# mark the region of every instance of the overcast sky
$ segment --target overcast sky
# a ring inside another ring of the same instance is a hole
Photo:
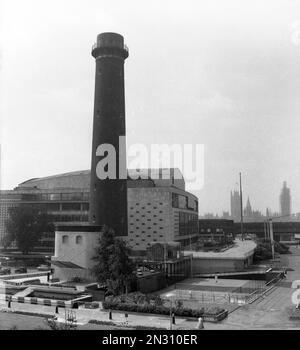
[[[252,207],[265,211],[266,206],[278,211],[280,190],[284,179],[292,191],[292,211],[300,211],[300,33],[300,2],[296,0],[244,1],[213,0],[158,1],[50,0],[2,1],[1,18],[1,189],[9,189],[30,178],[90,168],[95,63],[90,51],[98,33],[112,31],[122,34],[129,49],[129,57],[125,62],[126,116],[128,143],[180,143],[205,144],[205,176],[203,189],[195,193],[199,198],[199,213],[230,210],[230,190],[235,188],[239,171],[243,174],[244,197],[250,196]]]

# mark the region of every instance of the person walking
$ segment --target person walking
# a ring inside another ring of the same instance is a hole
[[[175,325],[176,324],[175,319],[175,315],[176,314],[172,313],[172,324]]]
[[[204,318],[200,317],[198,319],[197,327],[195,327],[199,330],[204,329],[204,326],[203,319]]]

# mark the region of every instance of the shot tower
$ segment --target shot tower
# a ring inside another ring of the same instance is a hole
[[[113,229],[118,236],[122,236],[127,235],[127,181],[125,131],[125,107],[124,84],[124,62],[128,55],[128,50],[121,35],[114,33],[102,33],[97,36],[97,40],[92,49],[92,55],[96,61],[95,87],[92,148],[91,171],[90,196],[90,224],[97,225],[106,225]],[[108,158],[115,161],[115,173],[116,177],[112,176],[114,169],[110,168],[108,172],[109,178],[99,178],[99,162]],[[99,146],[107,144],[111,145],[114,150],[109,154],[106,152],[101,152]],[[119,140],[122,135],[122,141]]]

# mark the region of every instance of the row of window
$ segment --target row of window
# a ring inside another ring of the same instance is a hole
[[[189,209],[198,212],[198,201],[193,199],[190,199],[186,196],[181,195],[176,193],[172,193],[172,207],[174,208],[185,209]]]
[[[89,201],[89,193],[87,192],[74,192],[70,193],[49,193],[29,194],[21,194],[20,199],[24,201],[76,201]]]
[[[53,222],[87,222],[88,220],[88,215],[51,215],[51,218]]]
[[[62,238],[62,243],[64,244],[68,244],[69,242],[69,236],[67,235],[63,235]],[[75,239],[76,244],[81,244],[82,242],[82,237],[81,235],[77,235]]]
[[[191,214],[183,212],[179,212],[179,234],[182,235],[186,235],[193,234],[198,232],[198,216],[194,214]]]
[[[46,208],[48,212],[55,211],[61,211],[59,210],[66,211],[88,211],[89,209],[89,204],[87,203],[50,203],[46,205]]]

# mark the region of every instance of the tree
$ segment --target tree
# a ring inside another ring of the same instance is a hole
[[[6,234],[2,237],[2,238],[0,242],[0,245],[2,245],[5,251],[9,246],[10,246],[13,240],[11,236],[12,235]]]
[[[9,209],[9,217],[6,223],[6,228],[8,233],[6,239],[11,242],[15,241],[18,248],[24,254],[28,254],[40,240],[42,233],[47,232],[53,232],[54,228],[49,216],[43,207],[39,206],[25,205],[24,204],[19,206],[13,207]]]
[[[130,255],[130,249],[124,240],[116,238],[113,230],[105,227],[99,239],[99,244],[96,251],[96,256],[92,259],[97,262],[92,270],[98,282],[105,283],[110,291],[115,295],[117,295],[127,290],[128,285],[134,278],[133,270],[136,267],[129,257]]]

